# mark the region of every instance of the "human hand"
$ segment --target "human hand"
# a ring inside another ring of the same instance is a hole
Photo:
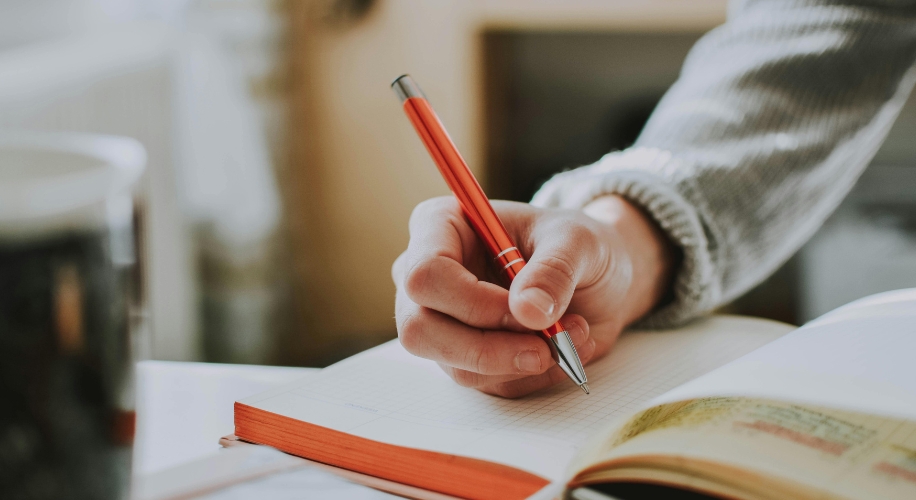
[[[397,287],[396,319],[400,342],[410,353],[436,361],[458,384],[503,397],[518,397],[566,380],[566,376],[553,360],[546,342],[530,331],[545,329],[562,318],[584,365],[608,352],[623,328],[650,311],[664,295],[670,280],[675,253],[669,241],[647,216],[621,197],[609,196],[597,199],[581,211],[538,208],[525,203],[494,201],[493,206],[522,254],[531,257],[507,290],[495,283],[506,283],[463,215],[454,197],[433,198],[417,206],[410,219],[410,242],[407,250],[396,259],[391,273]]]

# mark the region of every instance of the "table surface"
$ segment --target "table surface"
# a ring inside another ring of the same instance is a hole
[[[269,449],[256,452],[263,456],[254,461],[242,454],[220,449],[219,439],[234,432],[233,402],[317,374],[320,369],[180,362],[145,361],[138,364],[137,377],[137,428],[133,458],[134,488],[133,498],[141,500],[159,500],[175,498],[197,498],[201,500],[238,500],[250,498],[269,498],[279,500],[306,500],[330,498],[345,498],[357,500],[386,500],[395,498],[389,494],[354,483],[314,466],[297,466],[288,470],[221,488],[199,496],[158,494],[170,488],[155,484],[160,482],[175,483],[181,489],[189,485],[200,485],[201,481],[219,479],[220,475],[251,472],[252,467],[279,459],[269,453],[293,458]],[[550,485],[531,498],[555,499],[562,486]],[[233,468],[233,461],[245,461]]]
[[[137,424],[133,462],[134,475],[146,475],[219,453],[219,438],[234,433],[233,405],[235,401],[317,373],[319,369],[223,364],[155,361],[145,361],[138,364],[137,375]]]

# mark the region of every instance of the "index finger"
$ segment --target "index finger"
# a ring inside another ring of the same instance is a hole
[[[476,236],[462,215],[455,199],[435,199],[418,206],[411,218],[411,239],[407,250],[395,264],[394,274],[397,286],[403,289],[413,302],[445,314],[474,327],[492,329],[521,329],[520,325],[511,317],[508,304],[508,291],[500,286],[481,280],[464,265],[469,259],[486,258]]]
[[[408,255],[414,257],[429,257],[440,256],[449,258],[458,262],[463,262],[480,246],[473,230],[463,217],[459,203],[452,197],[440,197],[427,200],[417,205],[410,217],[409,226],[410,239],[407,251]]]

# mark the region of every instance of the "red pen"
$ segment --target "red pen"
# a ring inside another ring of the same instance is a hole
[[[401,101],[405,111],[451,190],[458,200],[465,216],[476,233],[484,243],[499,268],[506,272],[511,282],[525,265],[525,260],[507,232],[482,189],[454,144],[423,93],[409,75],[401,75],[391,85]],[[549,346],[553,358],[574,383],[588,395],[589,390],[584,369],[567,330],[558,322],[539,333]]]

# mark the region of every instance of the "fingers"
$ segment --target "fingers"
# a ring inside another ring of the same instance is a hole
[[[537,375],[518,378],[506,381],[496,381],[476,388],[482,392],[493,395],[508,398],[516,398],[560,384],[566,384],[573,385],[569,378],[558,365],[554,365],[547,372]],[[584,344],[575,343],[581,362],[585,364],[600,357],[601,353],[597,347],[594,339],[590,339]]]
[[[510,315],[508,300],[508,290],[494,284],[479,280],[476,276],[469,272],[458,262],[447,257],[437,256],[416,262],[404,278],[403,286],[406,293],[411,300],[420,305],[443,313],[471,326],[488,329],[506,329],[519,330],[524,328]]]
[[[463,261],[465,249],[477,249],[476,237],[472,229],[464,219],[457,201],[450,197],[441,197],[424,201],[417,206],[412,213],[409,223],[410,239],[407,252],[409,257],[406,270],[409,271],[412,262],[436,256],[443,256],[459,262]]]
[[[568,378],[562,370],[554,364],[544,373],[531,376],[490,376],[459,369],[440,363],[440,365],[447,374],[460,385],[475,388],[489,394],[512,398],[522,396],[549,387],[558,383],[569,383]],[[588,326],[581,317],[573,316],[563,317],[564,324],[569,324],[570,334],[582,362],[587,363],[598,355],[598,351],[595,341],[588,333]]]
[[[537,376],[526,377],[493,385],[477,388],[482,392],[489,394],[506,398],[518,398],[540,390],[545,389],[564,382],[572,384],[566,375],[559,366],[555,365],[545,373]]]
[[[566,214],[551,224],[551,217],[542,218],[536,210],[524,204],[507,204],[503,208],[521,243],[534,251],[528,264],[515,279],[509,291],[481,279],[491,264],[479,240],[463,216],[456,201],[450,197],[428,200],[416,208],[410,219],[410,245],[392,266],[392,276],[397,286],[396,315],[399,338],[406,350],[418,356],[436,361],[459,384],[500,396],[515,397],[541,389],[565,380],[567,376],[554,362],[546,342],[528,330],[546,329],[563,315],[577,286],[588,286],[602,258],[596,235],[583,223],[574,221]],[[587,362],[597,351],[595,340],[590,338],[588,325],[581,316],[569,315],[562,320],[572,336],[582,362]]]
[[[486,375],[526,375],[544,373],[553,363],[549,349],[544,341],[534,334],[497,330],[483,330],[466,325],[457,320],[439,312],[416,304],[399,289],[396,301],[398,330],[399,338],[405,349],[415,355],[436,361],[460,369]]]
[[[397,286],[404,289],[411,300],[420,305],[451,316],[464,323],[479,328],[525,330],[510,314],[508,304],[508,290],[497,285],[480,280],[462,264],[466,249],[481,250],[471,229],[462,217],[456,202],[452,199],[433,199],[418,206],[412,215],[410,224],[411,238],[408,250],[398,258],[393,267],[393,277]]]
[[[535,250],[528,262],[510,286],[509,305],[512,315],[524,326],[537,330],[546,328],[554,323],[564,314],[576,288],[594,278],[604,260],[597,235],[586,226],[569,224],[564,226],[549,225],[537,228],[532,236],[535,243]]]
[[[565,373],[555,364],[542,374],[527,376],[488,376],[462,370],[442,364],[440,364],[441,368],[458,384],[462,386],[475,389],[488,394],[508,398],[516,398],[550,387],[568,379]]]

